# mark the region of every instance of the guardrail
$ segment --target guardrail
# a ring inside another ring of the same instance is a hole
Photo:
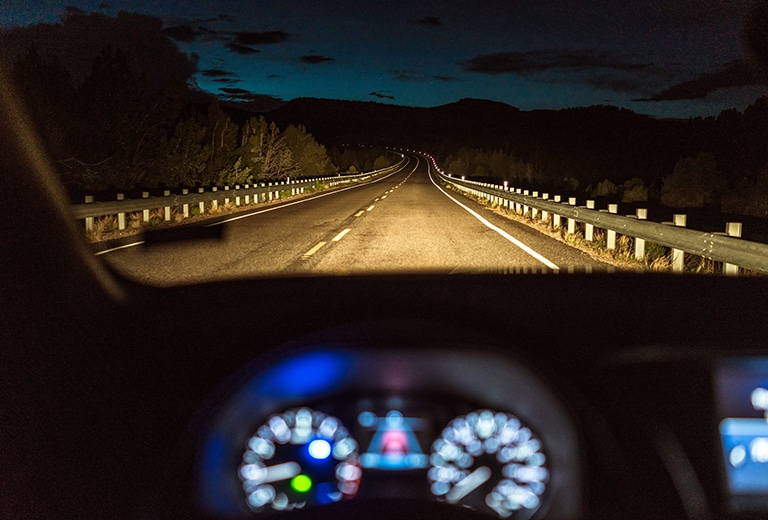
[[[292,196],[304,193],[307,188],[321,184],[326,184],[330,187],[357,181],[364,181],[373,177],[390,173],[400,168],[407,159],[403,158],[400,162],[382,169],[351,175],[340,175],[300,180],[254,184],[235,185],[233,190],[228,185],[222,188],[212,187],[209,192],[202,188],[198,188],[196,193],[190,193],[190,189],[182,189],[182,194],[172,194],[170,190],[164,190],[162,197],[152,197],[145,191],[141,199],[125,199],[123,194],[118,193],[115,201],[95,202],[92,196],[85,196],[85,203],[72,205],[71,210],[75,219],[84,220],[86,233],[94,230],[94,218],[117,215],[117,228],[123,231],[126,227],[126,214],[142,212],[142,221],[146,223],[150,221],[150,211],[163,208],[165,222],[172,219],[172,208],[180,208],[184,218],[188,218],[191,213],[190,209],[196,206],[198,214],[204,214],[207,206],[215,210],[222,201],[225,205],[233,202],[237,207],[279,200],[282,192],[290,190]]]
[[[429,157],[439,177],[445,182],[465,191],[523,215],[530,213],[531,217],[546,220],[551,216],[553,226],[559,227],[566,218],[567,233],[575,234],[579,224],[584,224],[584,239],[593,241],[595,228],[606,229],[607,249],[615,249],[617,233],[634,239],[634,255],[637,260],[644,260],[646,241],[670,248],[672,252],[672,266],[674,271],[682,271],[684,267],[684,254],[688,253],[722,263],[724,274],[737,275],[740,267],[768,275],[768,245],[738,238],[741,234],[741,223],[727,223],[725,233],[704,232],[685,228],[686,215],[674,215],[674,222],[657,223],[647,220],[647,210],[638,208],[636,216],[623,216],[617,214],[618,205],[612,204],[605,210],[595,210],[593,201],[587,201],[587,206],[576,206],[576,198],[569,198],[567,202],[556,196],[550,201],[549,194],[478,182],[455,178],[439,169],[433,159]]]

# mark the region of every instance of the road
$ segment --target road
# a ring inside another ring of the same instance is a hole
[[[216,224],[225,226],[222,239],[181,242],[124,248],[102,255],[115,267],[138,281],[161,286],[240,277],[425,271],[442,273],[487,272],[606,267],[585,254],[523,225],[500,216],[461,195],[438,186],[426,160],[414,156],[402,170],[372,182],[264,208],[255,207]]]

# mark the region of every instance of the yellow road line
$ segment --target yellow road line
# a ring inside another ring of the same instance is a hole
[[[319,250],[327,243],[323,241],[321,241],[311,249],[302,255],[302,260],[307,260]]]
[[[345,235],[351,231],[351,229],[349,228],[347,228],[336,235],[332,240],[333,242],[337,242],[341,240]]]

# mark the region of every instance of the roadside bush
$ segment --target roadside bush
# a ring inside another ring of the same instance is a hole
[[[673,173],[663,179],[661,194],[661,203],[667,206],[679,208],[700,208],[707,204],[719,202],[726,185],[726,180],[718,170],[713,153],[699,153],[694,157],[690,157],[679,160],[675,166]]]

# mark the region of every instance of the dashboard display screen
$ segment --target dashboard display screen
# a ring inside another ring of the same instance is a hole
[[[755,505],[761,508],[768,507],[768,358],[737,358],[722,361],[719,366],[716,379],[716,393],[718,402],[719,428],[727,486],[736,508]]]

